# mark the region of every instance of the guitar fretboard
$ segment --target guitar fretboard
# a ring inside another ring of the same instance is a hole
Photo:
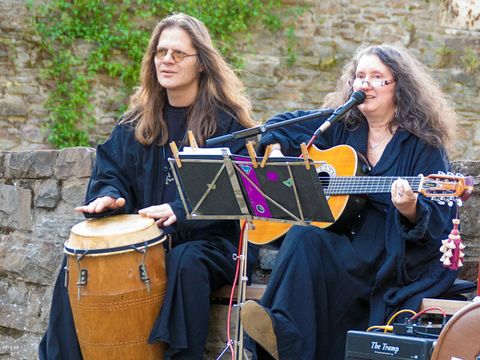
[[[389,193],[391,190],[391,185],[398,177],[353,176],[355,177],[342,176],[337,177],[320,177],[322,184],[328,183],[328,186],[323,188],[325,195],[338,195],[361,194],[384,193]],[[414,176],[412,177],[400,177],[403,179],[407,180],[410,186],[414,192],[419,192],[423,177],[419,176]]]

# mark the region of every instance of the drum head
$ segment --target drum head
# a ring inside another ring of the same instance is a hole
[[[78,224],[72,227],[70,237],[65,243],[65,252],[70,253],[83,252],[91,250],[114,249],[128,248],[129,246],[148,242],[150,245],[153,241],[156,243],[164,240],[163,232],[156,225],[154,219],[135,214],[126,214],[96,219],[89,219]]]

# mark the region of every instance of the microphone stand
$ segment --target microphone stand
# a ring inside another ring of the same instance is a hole
[[[293,124],[321,117],[329,116],[334,113],[332,109],[327,109],[325,110],[321,110],[317,112],[299,117],[287,120],[282,121],[277,123],[257,126],[258,127],[249,128],[221,136],[209,139],[206,140],[206,145],[209,146],[213,145],[227,141],[249,137],[256,135],[265,133],[279,127],[284,127]]]

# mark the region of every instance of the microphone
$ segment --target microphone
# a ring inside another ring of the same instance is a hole
[[[363,103],[366,96],[365,92],[361,91],[354,91],[351,96],[349,100],[344,104],[336,109],[333,113],[314,133],[312,139],[316,138],[332,125],[331,124],[341,119],[349,110],[355,106]]]

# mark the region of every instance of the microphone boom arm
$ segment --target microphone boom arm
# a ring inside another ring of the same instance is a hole
[[[206,145],[209,146],[217,144],[223,142],[238,139],[244,138],[268,132],[276,128],[281,127],[287,126],[293,124],[313,119],[319,117],[330,116],[334,113],[332,109],[326,109],[328,110],[323,110],[299,117],[282,121],[277,123],[257,126],[258,127],[249,128],[221,136],[209,139],[206,140]]]

